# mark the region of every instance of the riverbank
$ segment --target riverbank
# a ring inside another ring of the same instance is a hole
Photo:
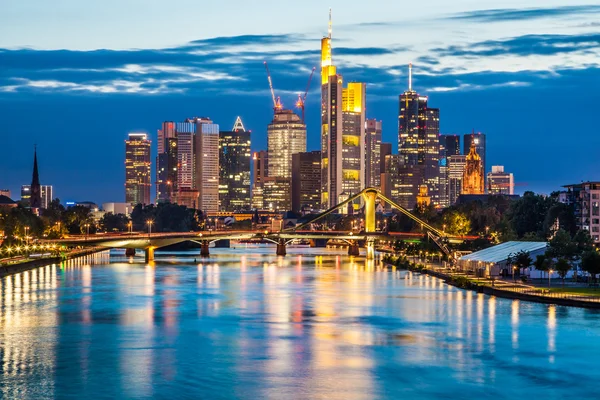
[[[432,269],[424,265],[411,262],[407,259],[387,255],[382,259],[387,264],[411,271],[426,274],[443,280],[448,284],[463,289],[509,299],[515,299],[540,303],[585,308],[600,309],[600,297],[555,292],[542,288],[514,283],[498,280],[492,280],[484,278],[478,278],[461,272],[451,271],[447,269],[442,270]]]
[[[100,252],[107,250],[104,248],[95,247],[93,248],[81,249],[75,250],[65,255],[65,257],[56,256],[32,259],[28,259],[22,262],[7,264],[0,264],[0,278],[30,270],[52,264],[60,263],[62,261],[68,260]]]

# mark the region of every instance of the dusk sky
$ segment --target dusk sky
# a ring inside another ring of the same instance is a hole
[[[414,89],[429,97],[429,106],[441,108],[441,133],[462,135],[474,130],[487,133],[487,165],[502,165],[515,175],[518,193],[527,190],[548,193],[572,182],[600,179],[598,170],[600,86],[600,11],[599,1],[431,0],[427,3],[400,1],[270,1],[251,2],[238,0],[207,2],[192,0],[108,0],[95,2],[76,0],[1,1],[0,6],[0,131],[2,139],[0,162],[0,188],[12,189],[14,199],[19,199],[20,185],[31,182],[33,147],[37,143],[41,183],[54,185],[55,195],[65,201],[124,202],[124,140],[129,132],[148,132],[154,144],[161,121],[208,115],[225,130],[230,130],[238,114],[253,133],[252,150],[266,149],[266,128],[272,117],[272,106],[263,60],[268,60],[276,91],[288,107],[305,88],[311,68],[319,65],[320,38],[327,33],[328,6],[333,8],[333,59],[345,81],[367,82],[367,117],[383,120],[383,139],[397,147],[398,95],[407,89],[408,62],[414,62]],[[318,77],[312,83],[307,102],[308,150],[320,149],[320,91]]]

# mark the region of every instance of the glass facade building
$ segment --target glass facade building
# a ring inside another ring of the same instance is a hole
[[[220,210],[233,212],[237,211],[248,210],[251,208],[250,170],[251,152],[250,148],[251,144],[251,132],[245,130],[239,116],[232,131],[227,132],[223,131],[219,133],[219,160],[220,164],[219,189],[219,194]]]
[[[125,143],[125,202],[133,205],[142,204],[146,205],[151,203],[150,197],[151,179],[151,142],[144,133],[130,133]]]

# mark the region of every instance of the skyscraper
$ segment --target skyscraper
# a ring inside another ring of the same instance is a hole
[[[130,133],[125,143],[125,201],[133,205],[142,204],[150,204],[151,168],[151,142],[144,133]]]
[[[300,117],[291,110],[284,109],[280,110],[276,110],[272,121],[267,127],[269,175],[270,176],[290,179],[292,170],[292,154],[306,151],[306,126],[302,121]]]
[[[379,188],[381,184],[381,159],[382,121],[378,121],[374,119],[368,119],[366,122],[365,147],[365,187],[375,187]]]
[[[471,147],[472,143],[476,144],[475,145],[475,149],[477,153],[481,159],[483,174],[485,180],[485,173],[487,172],[486,155],[486,135],[482,133],[478,133],[474,132],[470,134],[465,134],[463,137],[463,154],[465,155],[469,154]]]
[[[444,146],[445,151],[444,152],[444,157],[448,157],[454,155],[461,155],[460,146],[460,135],[440,135],[440,144]]]
[[[382,142],[380,146],[380,172],[383,173],[386,171],[386,156],[392,154],[392,144],[390,143],[384,143]]]
[[[162,129],[158,130],[157,141],[156,178],[156,186],[157,202],[174,202],[178,189],[178,156],[176,126],[175,122],[167,121],[162,123]]]
[[[268,176],[268,153],[264,150],[253,153],[252,160],[252,209],[265,209],[264,205],[263,188],[265,180]]]
[[[328,208],[363,189],[365,182],[365,175],[361,172],[364,167],[365,135],[365,83],[350,83],[347,88],[343,90],[343,78],[338,73],[332,61],[332,23],[330,9],[328,35],[321,40],[321,131],[322,203],[324,208]]]
[[[299,212],[304,210],[309,211],[321,209],[321,155],[320,151],[307,152],[297,153],[292,156],[292,211]]]
[[[419,95],[412,87],[412,63],[409,67],[409,89],[399,96],[399,131],[398,138],[400,159],[402,167],[406,169],[401,175],[411,177],[412,183],[405,182],[406,190],[402,191],[402,196],[406,196],[406,199],[401,199],[401,204],[408,204],[410,208],[414,207],[420,185],[427,185],[428,193],[432,197],[434,204],[439,204],[439,124],[440,114],[438,108],[428,108],[428,97]]]
[[[219,196],[219,125],[214,123],[208,118],[194,118],[193,121],[196,125],[196,129],[194,145],[194,162],[195,166],[194,187],[199,193],[198,209],[206,212],[213,213],[218,212]]]
[[[462,154],[460,153],[460,135],[440,135],[440,147],[439,166],[440,170],[439,177],[439,203],[440,207],[444,208],[451,205],[450,197],[449,174],[449,162],[448,157]],[[460,190],[456,193],[460,193]]]
[[[464,174],[466,166],[466,155],[452,155],[448,157],[448,183],[449,205],[454,205],[458,199],[462,191],[462,186]]]
[[[41,185],[41,208],[46,209],[47,209],[53,199],[53,186],[49,185]]]
[[[42,207],[41,194],[41,187],[39,179],[38,167],[37,158],[37,151],[35,148],[34,153],[34,161],[33,168],[32,181],[30,187],[30,195],[29,204],[30,208],[34,209],[38,209]]]
[[[487,175],[487,190],[489,194],[493,194],[514,195],[514,177],[512,173],[508,173],[504,171],[504,166],[492,166],[491,171]]]
[[[471,145],[469,153],[466,156],[466,164],[463,179],[461,194],[474,195],[483,194],[485,189],[484,182],[484,172],[481,158],[476,150],[476,142],[471,140]]]
[[[240,117],[237,117],[236,121],[231,131],[221,131],[219,134],[219,162],[220,166],[219,185],[219,199],[221,211],[232,211],[249,210],[251,206],[250,173],[250,167],[251,153],[250,149],[251,141],[251,131],[246,131]]]

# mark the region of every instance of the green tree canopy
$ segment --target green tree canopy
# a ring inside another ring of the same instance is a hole
[[[600,272],[600,254],[596,251],[588,251],[583,254],[581,260],[581,268],[590,274],[595,281],[597,276]]]

